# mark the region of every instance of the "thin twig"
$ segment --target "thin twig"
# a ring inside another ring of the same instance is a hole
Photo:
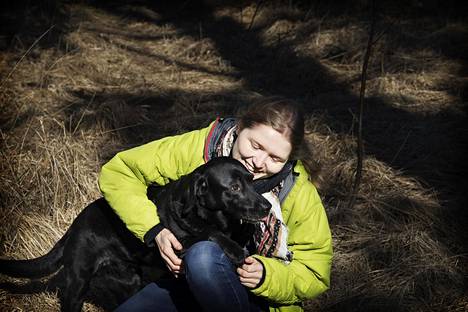
[[[86,114],[89,107],[92,104],[96,94],[94,91],[93,95],[83,111],[78,122],[72,132],[72,135],[74,135],[79,127],[83,119],[85,114]]]
[[[137,123],[137,124],[130,125],[117,128],[109,130],[103,131],[102,130],[101,135],[104,134],[110,133],[126,129],[135,127],[140,126],[141,126],[141,123]]]
[[[411,134],[411,131],[409,131],[406,136],[403,142],[400,146],[398,150],[395,154],[390,162],[391,166],[392,165],[399,155],[400,153],[403,149],[406,144],[408,139]]]
[[[398,22],[396,21],[392,21],[375,39],[372,43],[372,45],[376,44],[388,31],[390,29]]]
[[[260,8],[263,3],[263,0],[258,0],[256,4],[256,7],[250,23],[247,29],[249,31],[250,31],[252,27],[257,14]]]
[[[54,27],[56,26],[54,25],[53,25],[48,29],[38,38],[37,38],[29,48],[16,63],[5,79],[3,79],[0,85],[0,89],[4,84],[10,77],[16,69],[17,67],[22,61],[26,56],[45,35]]]
[[[361,83],[359,101],[358,131],[357,144],[357,165],[356,169],[355,178],[352,189],[349,196],[348,205],[349,210],[353,209],[355,203],[361,180],[362,176],[363,161],[364,155],[364,147],[362,137],[362,123],[364,107],[364,102],[366,86],[367,75],[367,71],[368,65],[372,50],[373,43],[375,43],[373,40],[376,20],[375,15],[375,0],[372,0],[371,17],[371,22],[368,41],[363,63],[361,77]]]

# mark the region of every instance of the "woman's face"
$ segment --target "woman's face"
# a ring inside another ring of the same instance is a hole
[[[280,171],[288,160],[292,147],[286,136],[269,126],[260,124],[250,128],[245,128],[239,131],[238,136],[234,144],[232,151],[232,157],[239,161],[254,175],[254,179],[270,176]]]

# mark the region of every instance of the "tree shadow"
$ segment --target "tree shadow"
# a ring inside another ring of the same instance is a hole
[[[239,77],[240,75],[236,73],[230,73],[224,72],[217,70],[212,70],[206,67],[199,65],[192,64],[180,61],[176,59],[152,52],[147,49],[128,44],[121,46],[126,50],[134,53],[143,57],[158,60],[170,65],[174,64],[183,69],[195,71],[212,75],[230,77]],[[100,37],[109,40],[109,35],[115,35],[123,37],[127,37],[131,39],[142,40],[150,40],[148,39],[138,38],[138,36],[127,36],[123,33],[109,31],[97,28],[93,29],[89,28],[87,29],[96,33],[100,33]]]
[[[39,49],[55,48],[67,52],[76,49],[70,43],[63,39],[65,34],[73,30],[69,22],[70,14],[68,7],[64,6],[62,2],[57,0],[37,1],[20,0],[16,1],[7,1],[0,3],[0,51],[5,51],[17,49],[26,51],[31,47],[28,56],[34,58],[39,56]]]
[[[264,43],[260,35],[276,20],[268,20],[254,24],[250,30],[231,16],[216,16],[212,8],[197,1],[183,2],[174,1],[169,5],[164,2],[142,2],[140,6],[157,13],[159,23],[168,23],[174,26],[179,34],[199,40],[201,28],[203,37],[209,38],[213,42],[218,53],[233,66],[245,82],[243,88],[265,94],[278,95],[299,100],[303,103],[307,114],[321,114],[326,117],[327,124],[335,133],[348,134],[356,116],[358,100],[356,91],[351,88],[348,82],[341,81],[315,58],[297,53],[287,41],[280,38],[276,43]],[[466,116],[456,109],[448,108],[433,114],[419,113],[396,106],[388,98],[380,97],[367,98],[363,134],[367,153],[395,168],[403,169],[410,175],[417,177],[430,188],[443,190],[442,197],[450,202],[462,219],[468,216],[460,204],[466,196],[463,188],[467,185],[462,178],[468,170],[468,166],[463,160],[462,148],[466,145]],[[102,7],[113,14],[138,21],[140,17],[129,11],[127,7],[111,7]],[[345,10],[331,13],[344,19],[351,13]],[[323,10],[317,9],[313,14],[317,14],[316,18],[323,18]],[[414,44],[413,50],[423,49],[428,47]],[[438,162],[441,158],[454,165],[447,166],[446,162]],[[390,11],[389,16],[395,15],[397,11]],[[459,194],[454,201],[453,193]],[[434,44],[433,49],[438,49],[438,45]],[[372,67],[369,75],[373,77]],[[189,69],[197,70],[196,66]]]
[[[127,90],[92,92],[80,90],[71,93],[71,99],[60,111],[66,121],[65,128],[72,135],[82,130],[92,130],[98,133],[109,132],[116,132],[121,142],[128,147],[140,145],[159,138],[205,127],[218,116],[234,116],[241,105],[242,90],[230,90],[222,93],[202,92],[193,92],[178,88],[164,89],[160,88],[159,90],[150,90],[139,93],[133,93]],[[102,147],[102,151],[108,151],[102,157],[104,162],[110,159],[117,151]]]
[[[376,296],[368,295],[355,295],[357,296],[350,297],[328,306],[322,307],[321,311],[328,312],[366,312],[364,311],[373,312],[402,312],[409,310],[401,304],[401,300],[398,300],[398,298],[392,298],[391,296],[375,295]]]
[[[260,35],[264,28],[253,28],[249,31],[235,20],[229,16],[215,17],[209,7],[202,7],[198,16],[194,15],[195,9],[191,9],[187,17],[178,10],[173,11],[150,4],[152,8],[162,15],[164,21],[169,21],[183,34],[199,38],[198,25],[203,24],[203,34],[214,42],[219,53],[235,67],[246,82],[245,87],[262,93],[278,95],[298,99],[306,103],[305,109],[308,114],[323,112],[329,117],[329,124],[336,133],[347,133],[354,117],[358,101],[356,94],[348,84],[339,81],[317,60],[311,57],[298,55],[290,45],[280,43],[276,46],[266,46],[262,41]],[[427,162],[414,160],[435,153],[453,160],[463,168],[467,168],[461,160],[454,157],[453,149],[447,154],[446,139],[453,140],[452,144],[462,144],[462,135],[451,131],[454,127],[461,130],[466,129],[465,116],[449,108],[436,114],[420,114],[396,107],[383,97],[367,99],[364,128],[364,138],[369,153],[393,167],[409,169],[412,174],[419,176],[433,186],[439,187],[440,177],[434,177],[433,172],[428,172]],[[420,49],[427,48],[424,46],[414,46]],[[401,138],[407,138],[404,145]],[[389,131],[389,127],[397,131]],[[445,170],[440,166],[440,171]]]
[[[348,135],[356,113],[358,99],[348,82],[339,81],[318,59],[297,53],[290,42],[283,38],[278,38],[277,42],[266,44],[260,36],[275,20],[257,23],[249,30],[230,16],[216,17],[210,7],[200,5],[194,0],[182,4],[175,2],[170,5],[160,2],[140,2],[143,11],[127,6],[99,7],[128,20],[169,23],[175,26],[178,34],[200,39],[200,28],[204,29],[203,36],[213,41],[219,54],[234,67],[244,82],[243,88],[264,94],[279,95],[298,100],[304,104],[307,115],[323,114],[329,127],[336,133]],[[439,220],[449,226],[454,225],[460,228],[457,234],[461,245],[467,244],[466,226],[468,217],[465,207],[468,165],[464,160],[463,152],[467,146],[466,105],[464,113],[451,108],[432,113],[414,112],[394,105],[392,99],[376,96],[366,99],[364,138],[367,154],[375,157],[392,167],[405,170],[405,174],[415,176],[429,188],[439,190],[442,203],[453,210],[453,215],[446,210]],[[187,131],[205,126],[217,115],[224,116],[233,114],[240,102],[236,91],[225,93],[188,92],[182,89],[147,91],[143,95],[120,91],[92,93],[78,91],[73,94],[75,101],[66,104],[64,112],[69,122],[67,128],[72,134],[78,129],[92,129],[98,123],[104,123],[102,129],[117,130],[126,146],[137,145],[164,136]],[[357,296],[327,307],[325,311],[374,311],[401,310],[396,299],[367,296]],[[137,54],[171,63],[177,62],[180,67],[216,75],[220,74],[199,66],[185,63],[149,52],[133,46],[128,49]],[[439,50],[448,58],[460,57],[453,49],[443,49],[453,41],[436,40],[430,45],[414,44],[408,46],[409,51],[417,51],[428,48]],[[158,40],[153,38],[116,32],[107,33],[138,40]],[[456,45],[462,47],[463,31],[455,35]],[[337,11],[329,14],[343,18],[350,13]],[[465,58],[461,57],[461,69],[459,74],[466,72]],[[466,100],[466,86],[461,86],[462,100]],[[323,17],[323,10],[311,12],[318,18]],[[406,98],[406,104],[418,104],[412,99]],[[459,96],[458,91],[450,89],[451,94]],[[439,241],[444,242],[442,233]]]

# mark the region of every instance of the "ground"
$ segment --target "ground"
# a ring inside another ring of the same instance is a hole
[[[376,35],[369,66],[363,120],[363,139],[365,150],[363,177],[355,205],[350,209],[347,204],[356,166],[356,135],[361,71],[372,17],[369,1],[325,3],[321,1],[171,1],[113,1],[50,1],[20,1],[1,9],[0,54],[0,197],[1,257],[27,258],[39,256],[51,248],[81,209],[100,195],[96,182],[100,167],[118,151],[166,136],[205,126],[217,116],[232,116],[253,100],[264,96],[277,95],[296,100],[304,106],[307,122],[307,138],[316,162],[322,169],[317,184],[327,211],[333,235],[334,258],[330,291],[305,303],[306,311],[464,311],[468,309],[467,215],[465,211],[467,166],[463,154],[467,146],[468,23],[465,6],[452,1],[409,1],[377,2],[374,18]],[[58,304],[54,293],[27,295],[12,294],[2,290],[0,296],[0,311],[57,311]],[[100,309],[88,303],[85,310],[96,311]]]

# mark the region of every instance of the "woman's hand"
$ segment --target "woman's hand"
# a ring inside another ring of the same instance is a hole
[[[169,270],[177,277],[181,272],[181,268],[182,260],[175,254],[174,250],[182,250],[182,246],[181,244],[170,230],[165,228],[156,235],[155,240],[158,247],[159,251]]]
[[[244,261],[243,265],[236,270],[239,275],[241,284],[249,288],[255,288],[260,283],[263,278],[264,270],[263,266],[258,260],[253,257],[247,257]]]

